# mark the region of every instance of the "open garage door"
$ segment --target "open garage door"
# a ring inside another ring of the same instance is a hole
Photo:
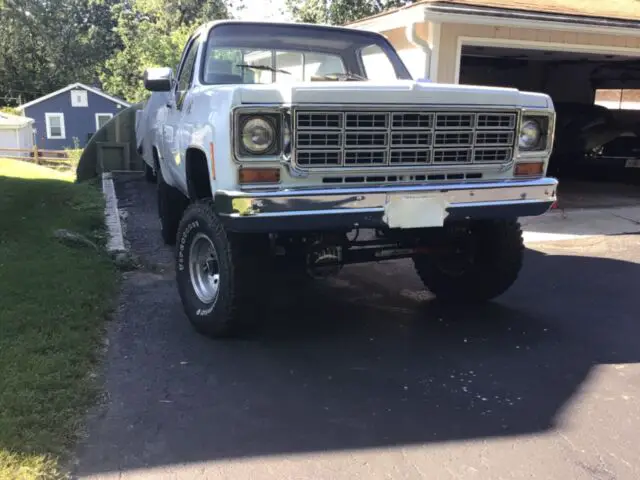
[[[640,188],[628,185],[640,185],[640,52],[635,56],[613,52],[586,53],[554,49],[517,48],[476,44],[470,45],[462,44],[459,70],[459,83],[468,84],[513,87],[523,90],[544,92],[552,97],[558,113],[553,155],[548,173],[561,179],[560,202],[574,206],[609,206],[613,204],[640,204]]]

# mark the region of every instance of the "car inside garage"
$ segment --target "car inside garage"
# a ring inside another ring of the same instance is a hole
[[[575,207],[605,207],[640,203],[640,52],[634,57],[623,51],[576,52],[558,48],[544,50],[506,45],[494,46],[483,44],[462,44],[459,68],[459,83],[466,84],[513,87],[523,90],[544,92],[552,96],[557,112],[556,133],[553,153],[548,173],[561,179],[560,205]]]

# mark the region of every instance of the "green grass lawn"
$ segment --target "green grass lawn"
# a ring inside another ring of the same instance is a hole
[[[0,479],[56,479],[62,477],[60,466],[74,443],[76,433],[86,411],[96,399],[98,388],[90,373],[96,369],[104,326],[117,285],[117,273],[107,255],[85,247],[70,247],[54,239],[53,232],[57,229],[68,229],[84,235],[99,244],[104,244],[102,193],[93,186],[73,183],[73,174],[63,173],[23,162],[0,159]]]

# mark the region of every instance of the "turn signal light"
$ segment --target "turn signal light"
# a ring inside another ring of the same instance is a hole
[[[515,167],[514,176],[538,176],[543,174],[544,170],[544,162],[527,162],[525,163],[517,163]]]
[[[280,179],[280,168],[241,168],[239,171],[239,183],[242,184],[271,183],[279,183]]]

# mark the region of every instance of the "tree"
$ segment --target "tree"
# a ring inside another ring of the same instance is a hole
[[[228,0],[44,0],[0,0],[0,104],[16,105],[46,94],[75,82],[97,86],[129,100],[136,101],[144,96],[141,80],[145,67],[163,65],[175,66],[187,38],[196,26],[206,21],[229,17]]]
[[[0,113],[5,113],[7,114],[19,116],[21,114],[20,113],[16,108],[4,106],[2,107],[0,107]]]
[[[111,56],[119,41],[112,29],[115,25],[111,13],[111,7],[117,0],[13,0],[2,0],[0,7],[0,52],[0,99],[4,103],[17,104],[17,99],[28,101],[74,82],[95,83],[98,66]]]
[[[295,20],[308,23],[319,23],[337,25],[343,25],[373,15],[375,15],[391,8],[396,8],[408,4],[413,3],[413,0],[287,0],[287,7]]]
[[[228,18],[229,14],[228,4],[221,0],[212,0],[205,2],[198,0],[129,0],[114,7],[113,11],[117,24],[116,31],[122,43],[122,48],[106,62],[100,76],[105,90],[134,102],[142,101],[148,94],[144,89],[142,79],[144,70],[149,67],[160,66],[176,67],[180,59],[180,55],[189,36],[197,26],[207,21]]]

